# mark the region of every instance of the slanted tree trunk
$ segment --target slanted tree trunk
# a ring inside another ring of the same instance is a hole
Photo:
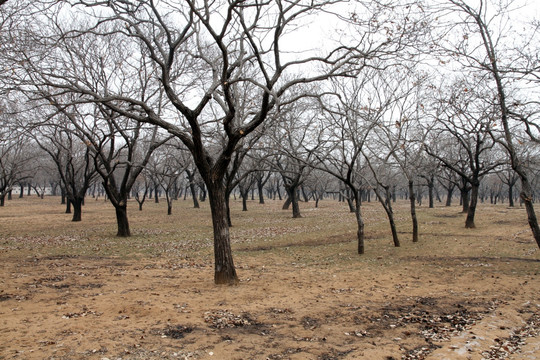
[[[528,218],[528,222],[538,247],[540,248],[540,229],[536,215],[534,210],[533,201],[533,192],[527,177],[520,174],[522,183],[522,190],[520,194],[520,197],[524,203],[527,213]]]
[[[289,197],[288,196],[284,203],[282,207],[282,210],[288,210],[290,206],[291,202],[291,198]],[[281,198],[280,199],[281,201]]]
[[[395,247],[400,247],[400,243],[395,223],[393,211],[391,203],[391,196],[389,186],[382,186],[385,192],[385,196],[383,197],[379,190],[375,188],[374,190],[376,194],[388,217],[389,223],[391,230],[393,241]]]
[[[414,189],[414,182],[410,179],[408,183],[409,185],[409,190],[410,208],[412,223],[413,228],[412,241],[414,242],[418,242],[418,223],[416,213],[416,201]]]

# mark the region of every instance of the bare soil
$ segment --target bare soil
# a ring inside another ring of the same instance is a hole
[[[375,203],[365,204],[367,254],[356,256],[354,217],[345,205],[326,199],[315,209],[313,203],[302,203],[303,219],[291,219],[291,213],[280,210],[281,202],[269,201],[264,205],[249,203],[249,212],[241,212],[240,202],[233,202],[233,250],[241,283],[237,286],[215,286],[213,280],[210,216],[208,208],[192,209],[188,200],[175,202],[172,216],[166,216],[166,203],[148,203],[140,213],[133,202],[129,212],[133,235],[130,239],[115,238],[114,209],[102,200],[87,200],[81,223],[72,223],[57,198],[27,198],[10,200],[0,212],[0,359],[433,359],[540,359],[540,254],[527,227],[525,210],[501,205],[479,205],[476,229],[464,229],[465,218],[456,207],[419,208],[420,243],[412,243],[406,201],[399,202],[396,209],[402,246],[394,249],[382,209]]]

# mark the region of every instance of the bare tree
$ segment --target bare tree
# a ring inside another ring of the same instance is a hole
[[[492,139],[490,129],[492,128],[494,119],[492,107],[486,107],[482,100],[486,94],[477,93],[480,88],[471,89],[467,82],[457,81],[447,91],[451,93],[451,97],[442,96],[439,110],[435,119],[436,123],[431,130],[434,141],[430,144],[424,142],[426,152],[457,173],[471,186],[471,196],[465,224],[465,228],[475,228],[474,220],[481,178],[501,165],[503,161],[497,158],[497,152],[493,151],[496,144]],[[457,145],[457,153],[461,155],[455,162],[451,157],[441,156],[441,152],[433,149],[444,145],[440,139],[444,138],[447,133]]]
[[[528,221],[536,243],[540,248],[540,229],[533,204],[533,192],[528,172],[518,150],[518,137],[520,132],[513,120],[521,121],[529,135],[534,135],[530,126],[535,121],[531,121],[538,112],[530,109],[539,108],[536,100],[530,101],[530,94],[519,89],[527,89],[527,81],[538,81],[538,57],[529,55],[537,52],[537,42],[533,41],[537,36],[538,24],[525,24],[524,27],[530,32],[510,28],[508,19],[513,15],[511,10],[512,2],[498,4],[492,9],[488,0],[481,0],[473,6],[462,0],[450,0],[438,9],[459,15],[459,21],[456,22],[454,17],[450,17],[445,33],[448,33],[448,27],[455,36],[449,37],[447,42],[437,42],[447,54],[461,62],[464,68],[483,79],[484,73],[491,84],[491,93],[485,97],[486,102],[497,109],[496,117],[502,131],[501,135],[494,132],[493,136],[507,150],[512,168],[518,175],[521,181],[521,199],[524,203],[527,211]]]

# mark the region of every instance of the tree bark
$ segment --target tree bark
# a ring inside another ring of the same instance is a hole
[[[475,181],[472,185],[471,190],[471,196],[470,203],[468,209],[465,225],[466,228],[475,228],[474,218],[475,216],[475,212],[478,200],[478,198],[479,182]]]
[[[429,208],[434,208],[434,181],[433,176],[429,178],[428,183],[428,192],[429,204]]]
[[[82,220],[82,206],[83,202],[81,198],[77,197],[75,197],[72,201],[68,200],[69,203],[72,203],[73,207],[73,215],[72,220],[73,222],[77,222]]]
[[[538,247],[540,248],[540,229],[536,215],[534,210],[532,194],[532,190],[527,178],[525,178],[525,182],[522,177],[522,190],[520,196],[523,201],[525,205],[528,217],[528,222]]]
[[[71,214],[72,212],[72,204],[70,200],[68,198],[65,202],[66,208],[65,213],[67,214]]]
[[[214,280],[216,284],[229,284],[233,285],[239,282],[234,265],[230,241],[229,227],[227,221],[227,209],[225,203],[225,191],[224,187],[219,180],[212,186],[207,186],[209,197],[212,216],[214,235],[214,247],[215,269]]]
[[[198,201],[197,196],[195,185],[194,183],[190,181],[190,190],[192,195],[193,203],[194,208],[200,208],[200,206]]]
[[[509,204],[510,207],[514,207],[515,206],[514,202],[513,193],[513,189],[514,185],[512,184],[508,184],[509,189],[508,187]]]
[[[416,207],[416,201],[414,189],[414,184],[412,180],[409,180],[409,190],[410,208],[412,223],[413,228],[412,241],[414,242],[418,242],[418,223],[417,219],[415,205]]]
[[[358,254],[360,255],[365,253],[364,228],[364,223],[361,211],[361,201],[359,197],[361,195],[357,194],[356,193],[355,200],[355,215],[357,223],[357,240],[358,244],[357,249]]]
[[[118,229],[117,236],[122,237],[128,237],[131,235],[130,232],[129,224],[127,214],[127,205],[119,205],[115,206],[117,222]]]

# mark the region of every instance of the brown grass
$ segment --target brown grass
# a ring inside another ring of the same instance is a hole
[[[232,245],[241,282],[238,287],[213,286],[212,235],[208,204],[193,210],[190,201],[175,201],[172,216],[166,216],[166,203],[147,202],[140,213],[135,202],[130,204],[129,216],[133,237],[125,239],[115,237],[116,227],[113,207],[102,200],[88,199],[83,210],[83,222],[73,224],[57,198],[27,198],[10,200],[0,212],[0,359],[424,359],[476,359],[493,358],[534,359],[540,356],[540,343],[537,329],[540,306],[540,254],[529,231],[524,209],[485,205],[478,206],[476,229],[464,229],[464,216],[458,207],[419,208],[420,242],[413,245],[407,202],[397,202],[396,215],[402,246],[394,249],[384,213],[377,203],[365,203],[363,208],[366,224],[366,255],[357,256],[354,217],[344,205],[326,199],[315,209],[312,203],[302,204],[303,219],[292,219],[290,212],[280,210],[281,203],[269,201],[264,206],[250,201],[248,212],[241,212],[241,203],[233,201]],[[522,344],[514,345],[512,335],[522,338]]]

